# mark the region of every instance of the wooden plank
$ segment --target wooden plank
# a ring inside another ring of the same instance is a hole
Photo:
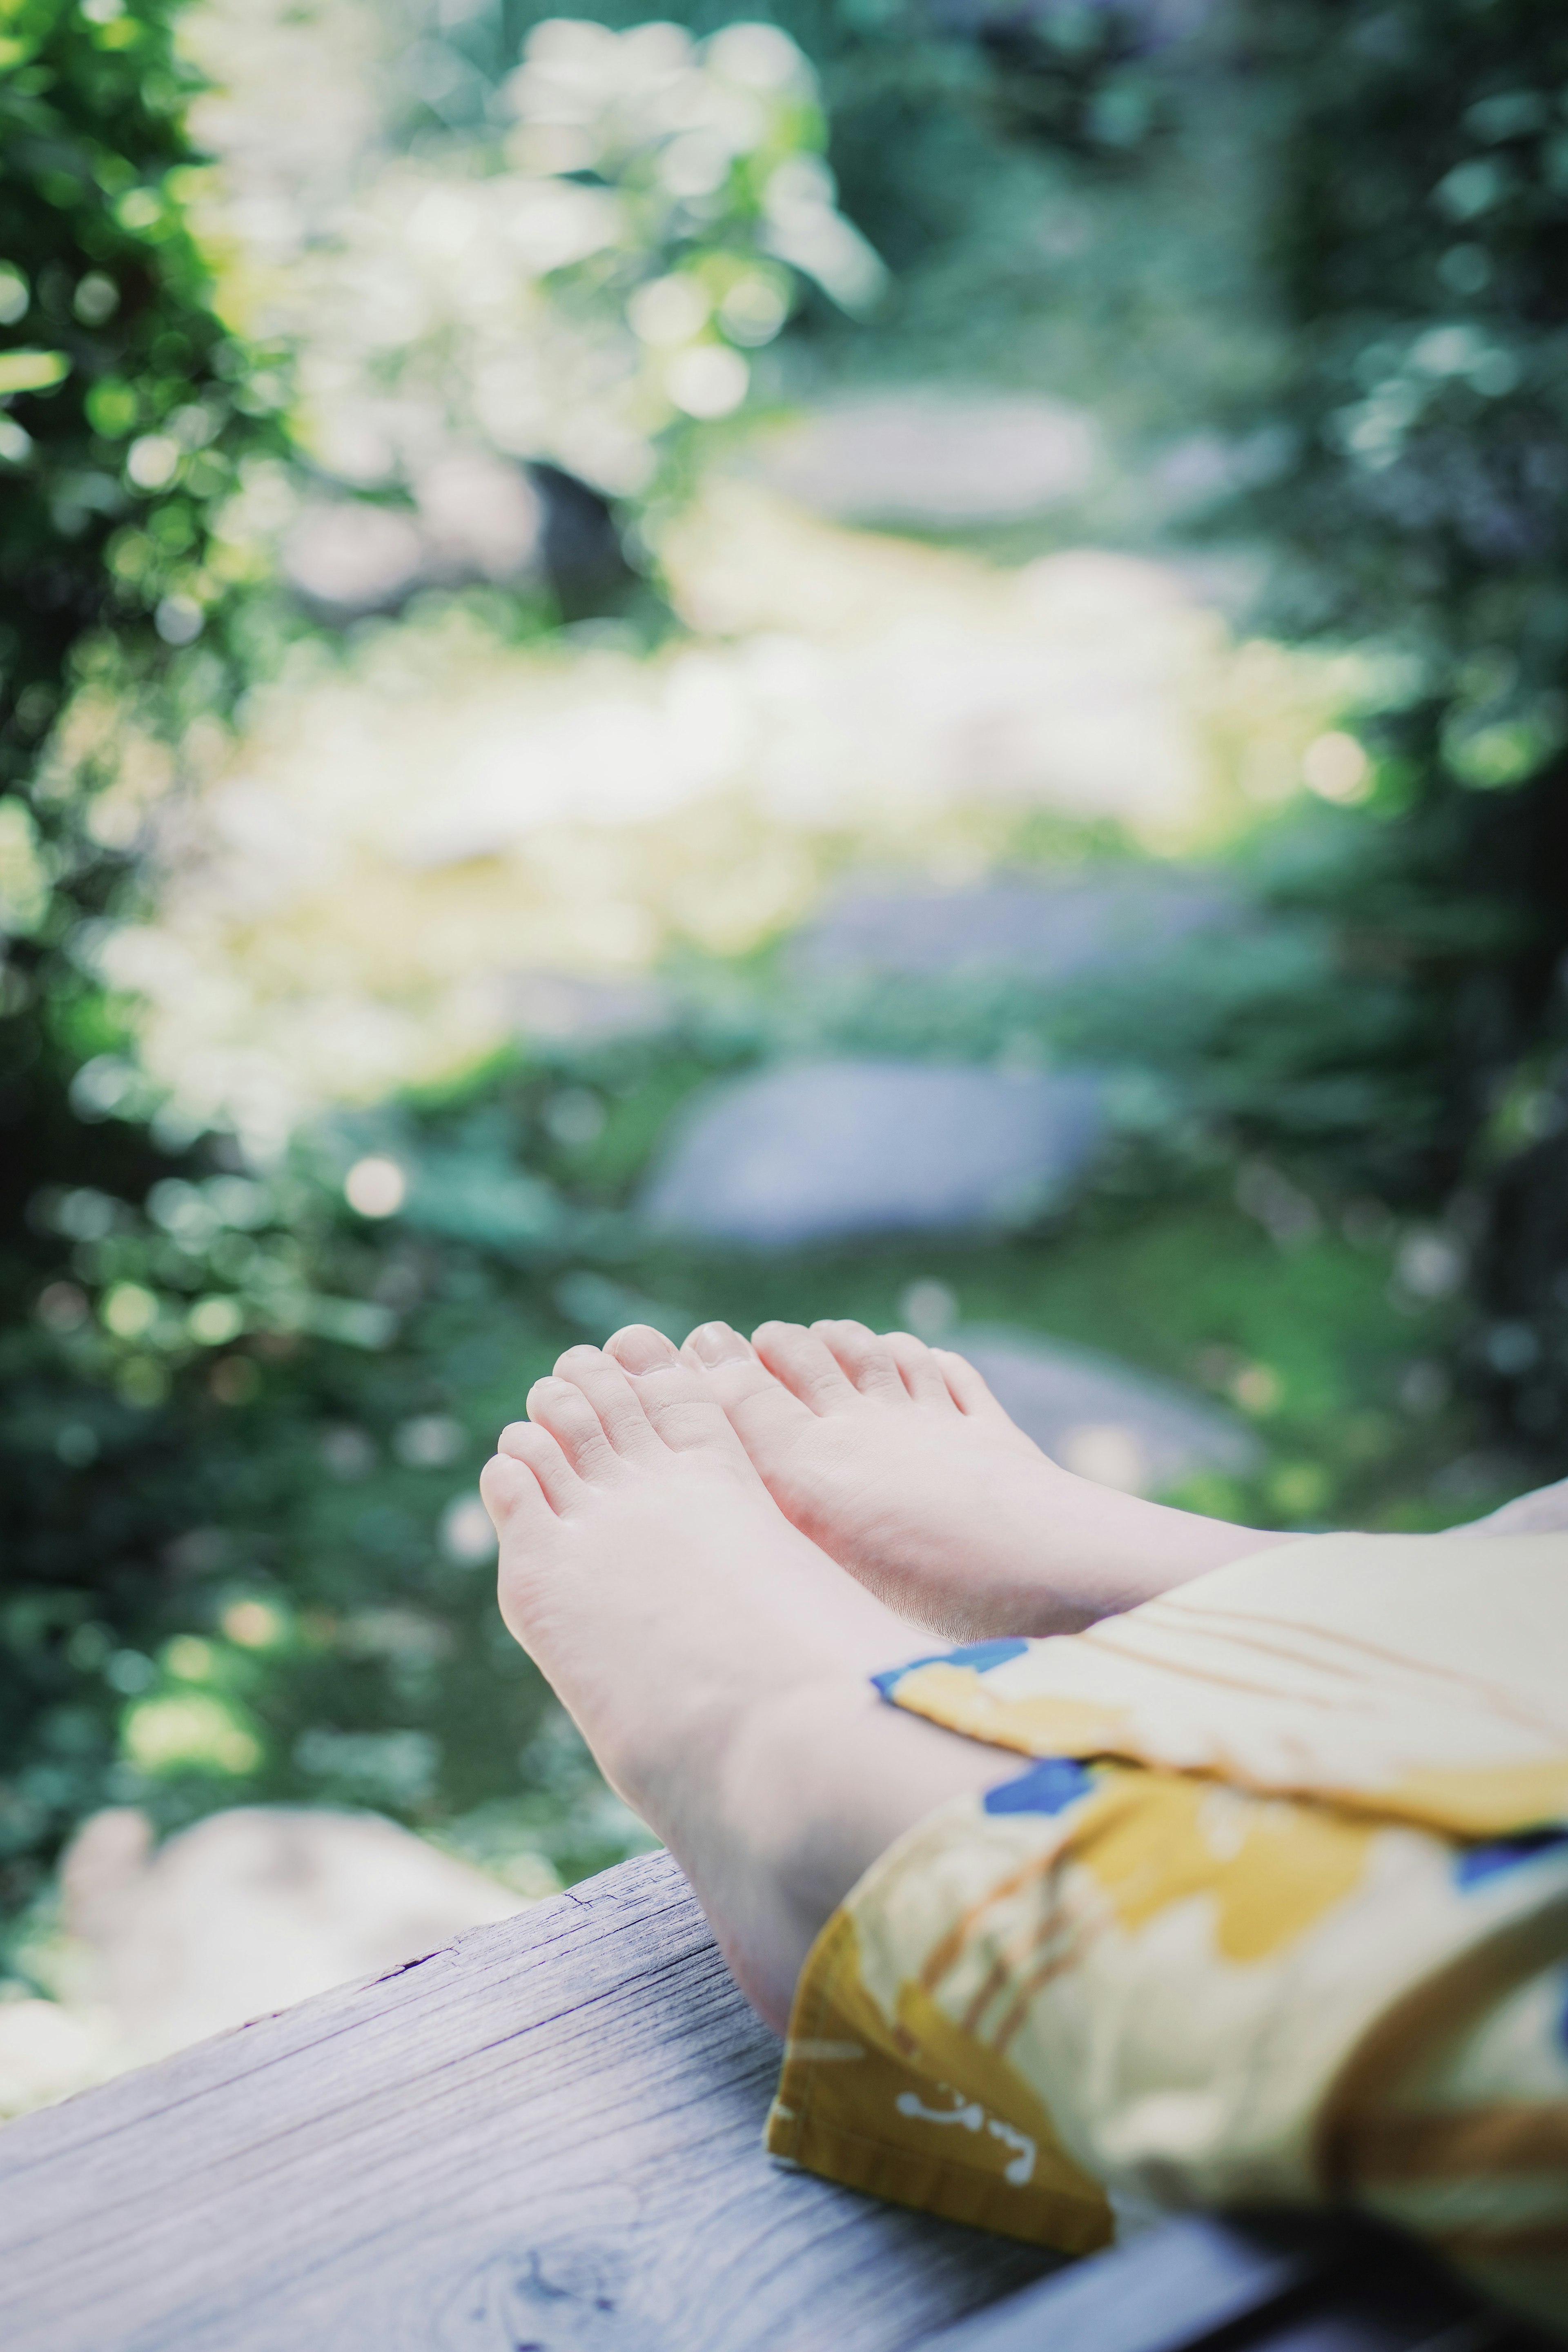
[[[1521,2320],[1489,2306],[1409,2241],[1342,2213],[1194,2216],[1173,2221],[1128,2245],[1089,2259],[937,2332],[921,2352],[1552,2352],[1546,2339]]]
[[[1034,2352],[1047,2345],[1093,2347],[1093,2352],[1183,2352],[1275,2307],[1311,2281],[1316,2266],[1309,2246],[1256,2239],[1226,2221],[1197,2218],[1172,2223],[1120,2249],[1092,2258],[937,2335],[927,2352]]]
[[[15,2352],[896,2352],[1051,2267],[1033,2251],[885,2206],[770,2163],[759,2144],[779,2049],[740,1998],[677,1867],[662,1853],[626,1864],[516,1918],[475,1930],[392,1975],[303,2003],[0,2131],[0,2344]]]

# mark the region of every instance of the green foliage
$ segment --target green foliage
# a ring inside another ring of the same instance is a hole
[[[1268,551],[1268,585],[1253,618],[1286,638],[1332,637],[1374,647],[1383,683],[1357,722],[1374,756],[1364,801],[1287,824],[1261,846],[1253,884],[1274,918],[1275,950],[1225,966],[1226,1015],[1199,973],[1182,1018],[1158,1024],[1196,1099],[1230,1109],[1245,1131],[1315,1134],[1346,1178],[1429,1213],[1444,1209],[1475,1250],[1478,1314],[1461,1347],[1467,1378],[1550,1468],[1568,1460],[1568,1223],[1559,1207],[1568,1183],[1568,26],[1528,0],[1394,0],[1373,10],[1261,3],[1173,20],[1156,9],[1083,11],[1067,5],[965,18],[1016,131],[1026,123],[1041,47],[1078,56],[1079,116],[1114,117],[1117,92],[1155,135],[1134,143],[1128,170],[1147,210],[1168,211],[1215,268],[1237,233],[1205,213],[1168,157],[1199,143],[1251,219],[1250,272],[1209,281],[1204,328],[1223,342],[1219,310],[1243,291],[1267,364],[1206,378],[1176,364],[1182,342],[1157,315],[1158,354],[1185,395],[1203,383],[1220,442],[1208,501],[1188,507],[1185,529],[1228,546],[1242,533]],[[1310,933],[1317,944],[1282,992],[1276,961]],[[1037,126],[1058,151],[1082,142],[1047,109]],[[1089,1034],[1120,1020],[1114,1003],[1086,1007]],[[1123,302],[1132,280],[1123,266],[1108,278]],[[1129,336],[1129,373],[1150,356]]]
[[[745,401],[752,366],[812,286],[857,314],[878,300],[886,275],[875,253],[837,209],[816,79],[804,56],[775,26],[732,24],[697,45],[678,26],[656,22],[618,34],[593,22],[555,18],[534,26],[493,101],[504,135],[486,125],[428,158],[400,157],[364,173],[353,204],[296,275],[289,314],[302,343],[300,430],[323,467],[387,501],[426,499],[439,457],[490,452],[501,481],[517,460],[560,468],[603,495],[639,499],[641,515],[689,492],[695,442]]]
[[[169,727],[232,693],[243,672],[246,596],[257,562],[235,510],[247,467],[282,446],[273,412],[283,397],[282,379],[237,345],[212,310],[209,279],[184,211],[195,160],[180,124],[188,86],[174,56],[167,0],[25,1],[5,12],[0,63],[0,1131],[7,1139],[0,1184],[0,1309],[11,1314],[47,1255],[22,1215],[40,1172],[133,1191],[155,1171],[157,1155],[122,1129],[110,1139],[84,1133],[68,1096],[76,1069],[115,1039],[118,1020],[83,965],[90,919],[108,908],[130,871],[124,847],[94,835],[91,760],[61,783],[41,763],[42,744],[71,687],[94,673],[146,699]]]
[[[416,1823],[447,1825],[489,1805],[479,1844],[492,1863],[526,1843],[571,1876],[626,1852],[629,1827],[545,1717],[543,1685],[500,1625],[477,1472],[520,1393],[581,1330],[551,1297],[564,1253],[601,1231],[603,1213],[570,1211],[546,1179],[520,1177],[517,1161],[549,1083],[532,1072],[460,1116],[445,1105],[383,1116],[371,1132],[319,1138],[270,1181],[224,1173],[161,1179],[140,1208],[84,1185],[44,1190],[32,1217],[69,1253],[29,1318],[0,1341],[5,1580],[0,1618],[0,1901],[25,1904],[63,1833],[100,1802],[137,1800],[166,1828],[236,1798],[371,1803]],[[359,1218],[343,1202],[342,1175],[368,1146],[396,1150],[413,1181],[404,1214],[387,1223]]]
[[[284,388],[236,343],[217,316],[184,210],[195,158],[180,124],[187,91],[163,0],[23,0],[0,15],[0,1299],[6,1403],[0,1427],[0,1546],[7,1563],[0,1658],[6,1761],[27,1760],[0,1810],[0,1874],[26,1863],[108,1785],[115,1730],[71,1659],[154,1619],[169,1579],[158,1559],[184,1499],[205,1473],[165,1435],[153,1437],[145,1476],[117,1476],[122,1450],[142,1433],[135,1403],[102,1391],[100,1370],[60,1345],[60,1323],[31,1319],[39,1292],[68,1299],[67,1239],[33,1204],[42,1179],[113,1222],[177,1164],[142,1124],[104,1120],[81,1072],[111,1066],[123,1024],[87,967],[91,925],[135,880],[124,846],[94,838],[90,762],[68,791],[54,789],[40,752],[71,687],[96,670],[170,725],[232,692],[241,672],[244,596],[252,555],[224,522],[247,463],[281,446],[272,415]]]
[[[766,16],[796,42],[819,77],[842,208],[893,273],[869,337],[819,298],[807,299],[769,386],[786,394],[816,379],[896,373],[1049,389],[1141,427],[1181,432],[1222,383],[1266,368],[1270,338],[1244,303],[1254,191],[1233,91],[1173,35],[1196,13],[1134,0],[1058,0],[1023,9],[967,0],[778,0]],[[553,14],[544,0],[478,0],[458,16],[425,0],[404,83],[408,136],[429,153],[490,131],[506,111],[502,90],[530,29]],[[716,0],[685,0],[663,13],[701,39],[733,18]],[[597,0],[581,15],[620,31],[644,20],[637,0]]]
[[[1568,1122],[1568,1013],[1561,984],[1568,942],[1568,391],[1562,362],[1568,307],[1568,26],[1525,0],[1397,0],[1371,13],[1299,6],[1253,12],[1254,35],[1290,100],[1271,230],[1271,254],[1293,331],[1291,373],[1278,412],[1277,470],[1251,509],[1279,547],[1274,615],[1288,628],[1375,637],[1389,649],[1400,683],[1367,719],[1384,770],[1378,798],[1300,893],[1338,910],[1348,968],[1399,990],[1408,1007],[1405,1069],[1428,1098],[1394,1175],[1405,1197],[1436,1202],[1459,1189],[1482,1233],[1483,1321],[1467,1344],[1471,1373],[1555,1465],[1568,1443],[1568,1325],[1558,1293],[1568,1235],[1554,1211],[1568,1164],[1559,1130]],[[1509,1097],[1528,1105],[1505,1139],[1496,1114]]]
[[[0,513],[0,574],[6,618],[0,644],[0,785],[25,778],[62,695],[71,653],[87,632],[112,625],[118,652],[138,670],[166,668],[166,652],[211,630],[219,639],[245,557],[216,529],[248,457],[280,442],[266,423],[286,399],[283,376],[236,342],[212,308],[209,275],[187,220],[192,177],[200,167],[181,126],[190,86],[173,48],[171,0],[25,0],[5,11],[0,93],[0,394],[9,394],[0,428],[5,496]]]

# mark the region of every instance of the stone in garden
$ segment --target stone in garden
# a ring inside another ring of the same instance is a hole
[[[824,1062],[768,1069],[703,1094],[678,1124],[644,1189],[641,1211],[658,1230],[766,1248],[904,1231],[1007,1229],[1056,1204],[1084,1174],[1100,1144],[1104,1126],[1100,1082],[1090,1074],[1019,1073],[868,1059]]]
[[[804,973],[888,973],[935,977],[968,971],[1005,971],[1036,982],[1061,982],[1143,960],[1222,925],[1234,903],[1213,877],[1173,868],[1131,867],[1092,878],[1050,881],[1006,876],[964,890],[850,888],[798,937],[792,952],[795,970]]]
[[[671,1001],[668,992],[654,982],[641,979],[602,979],[547,971],[525,971],[507,975],[501,984],[509,1014],[521,1035],[547,1040],[601,1039],[657,1030],[670,1019]]]
[[[1052,400],[900,391],[847,397],[826,404],[763,438],[755,456],[767,486],[819,512],[844,519],[942,528],[997,522],[1031,515],[1083,494],[1094,479],[1100,436],[1085,413]]]
[[[95,1814],[79,1832],[61,1865],[63,1924],[82,1962],[95,2011],[107,2014],[121,2060],[153,2058],[353,1979],[390,1970],[451,1940],[465,1929],[511,1916],[525,1906],[525,1897],[373,1812],[249,1805],[214,1814],[153,1850],[148,1819],[133,1808]]]
[[[1015,1332],[978,1329],[961,1332],[945,1342],[976,1367],[1013,1420],[1047,1453],[1078,1475],[1124,1491],[1155,1495],[1202,1471],[1244,1476],[1257,1468],[1262,1456],[1258,1441],[1247,1425],[1226,1409],[1174,1383],[1089,1350]]]

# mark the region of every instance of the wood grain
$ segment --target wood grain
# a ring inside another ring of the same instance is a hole
[[[0,2131],[0,2343],[10,2352],[897,2352],[1051,2267],[1030,2250],[887,2207],[770,2163],[759,2144],[779,2047],[742,2000],[678,1868],[662,1853],[627,1864],[518,1917],[476,1930],[392,1974],[260,2021]]]

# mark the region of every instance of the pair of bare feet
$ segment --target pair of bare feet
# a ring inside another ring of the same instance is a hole
[[[879,1706],[866,1677],[931,1646],[922,1627],[963,1639],[1068,1631],[1279,1538],[1169,1510],[1074,1478],[1019,1433],[967,1362],[911,1338],[841,1323],[763,1326],[751,1344],[722,1324],[702,1326],[679,1351],[648,1327],[629,1327],[599,1349],[573,1348],[528,1394],[528,1420],[508,1426],[481,1486],[500,1538],[500,1604],[508,1625],[555,1687],[611,1781],[682,1860],[742,1984],[763,2015],[780,2028],[812,1937],[882,1848],[944,1798],[1005,1777],[997,1752]]]

